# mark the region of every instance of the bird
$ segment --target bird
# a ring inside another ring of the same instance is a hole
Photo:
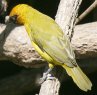
[[[30,6],[26,4],[19,4],[15,6],[14,6],[11,11],[9,15],[9,17],[6,22],[12,22],[20,25],[24,25],[29,37],[32,44],[35,49],[39,54],[41,57],[45,59],[48,63],[49,68],[47,72],[47,74],[57,65],[58,65],[64,68],[69,76],[71,76],[75,84],[82,90],[88,92],[86,91],[91,90],[92,86],[92,83],[88,77],[86,76],[78,65],[76,61],[74,51],[70,42],[69,38],[63,32],[59,25],[50,17],[40,12],[31,6]]]

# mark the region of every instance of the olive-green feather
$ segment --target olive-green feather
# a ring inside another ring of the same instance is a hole
[[[30,34],[29,32],[31,38],[39,47],[43,52],[45,52],[57,62],[59,63],[58,65],[66,64],[66,65],[70,67],[74,67],[75,64],[76,66],[75,57],[71,47],[69,43],[70,43],[68,39],[67,39],[60,28],[55,22],[54,20],[45,15],[43,15],[41,14],[40,16],[36,16],[40,14],[40,13],[36,13],[38,14],[34,16],[36,17],[33,16],[33,20],[28,23],[26,23],[26,27],[27,26],[29,27],[26,29],[30,28],[30,32],[29,30]],[[53,61],[52,63],[54,63]]]
[[[17,22],[24,25],[27,31],[31,41],[34,47],[39,54],[51,64],[48,64],[53,66],[56,65],[60,65],[65,69],[69,76],[71,76],[74,81],[78,86],[78,87],[84,91],[86,91],[91,90],[92,84],[90,80],[88,78],[82,71],[77,64],[75,60],[75,56],[69,41],[67,36],[65,36],[60,28],[55,21],[51,18],[43,14],[31,7],[25,4],[20,4],[13,8],[10,14],[10,16],[18,15],[17,16]]]

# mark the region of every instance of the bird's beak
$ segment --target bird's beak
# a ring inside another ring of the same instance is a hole
[[[6,16],[5,19],[5,24],[7,24],[11,22],[10,20],[10,16]]]
[[[15,23],[16,25],[17,21],[17,15],[13,15],[15,16],[6,16],[5,18],[5,22],[6,24],[11,23]]]

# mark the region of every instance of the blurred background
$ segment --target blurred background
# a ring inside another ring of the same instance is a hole
[[[0,61],[0,95],[34,95],[38,93],[40,87],[33,84],[31,84],[32,80],[33,77],[34,79],[33,72],[33,71],[38,73],[38,69],[29,69],[16,65],[9,61]],[[22,3],[24,3],[28,4],[32,6],[41,12],[48,15],[49,16],[53,18],[55,18],[56,13],[58,8],[58,3],[59,5],[60,0],[0,0],[0,23],[4,23],[5,16],[9,14],[10,10],[16,5]],[[91,68],[90,72],[87,74],[93,83],[93,89],[87,93],[82,91],[73,83],[71,78],[70,78],[67,80],[63,81],[60,90],[60,95],[97,95],[97,70],[93,70],[94,66],[95,65],[90,65],[92,66],[88,68]],[[89,15],[82,20],[79,24],[89,23],[90,22],[97,21],[97,8],[95,8]],[[83,70],[84,69],[88,66],[88,63],[92,64],[93,63],[97,64],[97,58],[86,58],[88,59],[83,59],[77,60],[78,62],[78,64],[87,63],[87,66],[81,66]],[[83,0],[79,11],[79,15],[95,1],[96,0]],[[34,87],[34,90],[31,89]]]

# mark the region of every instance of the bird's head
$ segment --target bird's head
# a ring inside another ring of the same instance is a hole
[[[20,5],[16,5],[11,11],[9,15],[9,16],[6,17],[5,22],[8,23],[6,22],[11,22],[21,24],[25,24],[25,23],[27,20],[28,17],[29,19],[28,15],[25,14],[29,14],[29,10],[33,8],[25,4],[18,4]]]

